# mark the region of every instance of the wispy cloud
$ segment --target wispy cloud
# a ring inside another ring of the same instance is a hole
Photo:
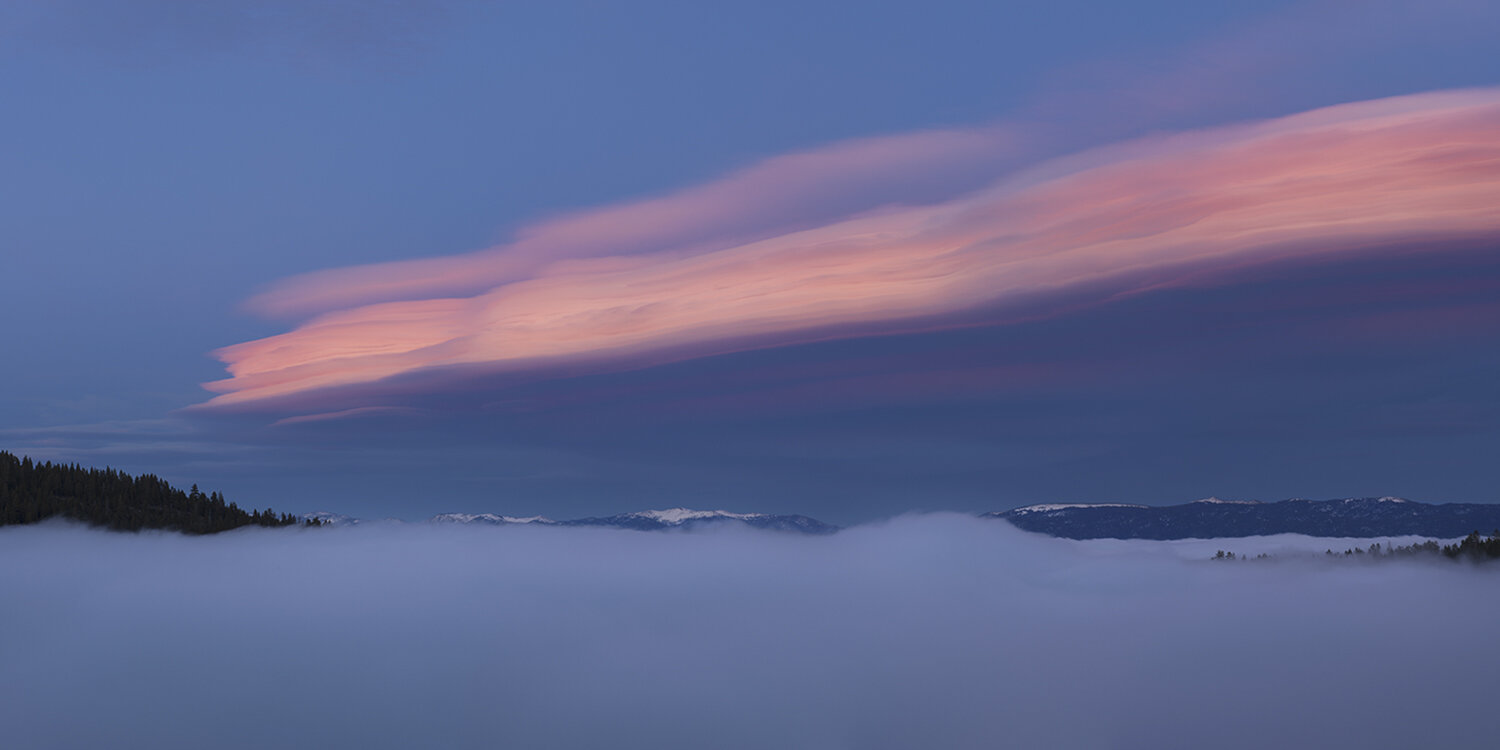
[[[271,426],[279,426],[365,417],[393,415],[410,415],[419,414],[420,410],[408,407],[390,407],[372,406],[354,408],[322,413],[293,416],[277,420]]]
[[[870,209],[799,229],[788,226],[911,194],[878,183],[952,174],[967,155],[1004,149],[995,131],[923,134],[854,144],[780,160],[666,199],[615,207],[542,225],[512,245],[478,254],[326,272],[294,280],[255,301],[268,312],[293,312],[346,304],[287,333],[217,351],[232,377],[206,385],[219,394],[207,406],[229,407],[448,367],[515,371],[570,362],[602,362],[720,352],[889,330],[975,309],[1003,309],[1011,316],[1047,315],[1065,298],[1074,306],[1198,281],[1253,266],[1385,248],[1394,242],[1432,241],[1500,234],[1500,90],[1472,90],[1418,95],[1331,107],[1276,120],[1145,139],[1046,162],[974,193],[926,205]],[[820,203],[817,210],[793,210],[804,202]]]
[[[514,243],[460,256],[388,263],[311,273],[285,280],[249,301],[250,310],[273,316],[295,316],[341,309],[360,304],[425,297],[470,295],[533,276],[560,260],[613,258],[600,267],[611,267],[636,254],[690,256],[827,224],[855,212],[886,204],[925,202],[972,190],[992,178],[998,165],[1017,154],[1020,136],[1003,127],[984,129],[935,131],[855,140],[812,151],[774,157],[710,183],[664,196],[565,215],[528,227]]]

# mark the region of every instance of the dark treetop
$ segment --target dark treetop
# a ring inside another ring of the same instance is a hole
[[[195,484],[187,493],[152,475],[133,476],[111,469],[95,469],[36,461],[0,451],[0,526],[32,523],[58,516],[116,530],[167,529],[192,534],[214,533],[248,525],[287,526],[303,522],[289,514],[277,514],[270,510],[247,512],[228,502],[217,492],[203,495]],[[307,525],[321,525],[310,520]]]

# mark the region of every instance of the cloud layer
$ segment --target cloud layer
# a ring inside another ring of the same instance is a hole
[[[1493,650],[1495,571],[1452,565],[1334,563],[1290,556],[1297,539],[1235,540],[1234,551],[1281,551],[1282,562],[1210,564],[1214,543],[1068,542],[1023,534],[1003,523],[940,515],[906,518],[818,538],[747,532],[665,534],[575,529],[388,527],[237,532],[210,538],[111,534],[61,526],[0,529],[0,609],[7,637],[0,642],[0,717],[9,743],[23,747],[653,747],[793,748],[1404,747],[1483,743],[1492,710],[1485,659]]]
[[[1009,142],[995,132],[922,134],[835,147],[827,152],[789,157],[676,196],[566,218],[537,227],[513,245],[464,256],[331,271],[291,280],[254,301],[273,314],[333,309],[284,334],[220,349],[231,378],[206,384],[220,394],[207,405],[224,408],[451,367],[517,371],[566,363],[667,358],[886,331],[976,310],[1001,310],[999,320],[1050,315],[1064,305],[1093,304],[1265,265],[1500,234],[1500,91],[1475,90],[1420,95],[1338,106],[1262,123],[1147,139],[1048,162],[966,196],[914,207],[890,204],[926,191],[879,187],[886,183],[960,184],[965,159],[997,164]]]

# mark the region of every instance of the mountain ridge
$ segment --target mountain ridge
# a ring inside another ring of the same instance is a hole
[[[1272,502],[1210,498],[1176,505],[1154,506],[1113,503],[1040,504],[981,514],[985,518],[1002,519],[1023,530],[1074,539],[1116,538],[1158,540],[1258,536],[1287,533],[1326,537],[1368,537],[1412,535],[1454,539],[1475,532],[1500,528],[1500,504],[1459,503],[1429,504],[1392,496],[1314,500],[1296,498]]]
[[[568,527],[606,527],[648,531],[679,529],[689,530],[711,526],[738,524],[756,529],[795,532],[809,534],[831,534],[841,528],[804,515],[792,514],[737,513],[723,510],[697,510],[679,507],[667,509],[636,511],[605,516],[558,520],[540,516],[518,517],[489,513],[444,513],[436,515],[420,523],[462,525],[493,525],[497,526],[528,525]],[[364,523],[363,519],[322,511],[303,514],[302,519],[317,519],[326,526],[350,526]]]

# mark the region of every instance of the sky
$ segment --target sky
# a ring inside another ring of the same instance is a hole
[[[0,529],[0,595],[8,636],[0,641],[0,713],[10,745],[24,747],[404,747],[693,748],[847,748],[1352,747],[1394,749],[1444,742],[1483,747],[1491,734],[1496,571],[1454,561],[1325,557],[1324,545],[1367,547],[1376,541],[1279,537],[1175,542],[1054,539],[970,516],[928,513],[868,524],[825,537],[725,528],[688,534],[605,529],[372,524],[332,529],[244,529],[201,538],[165,533],[120,534],[57,523]],[[1241,554],[1271,554],[1269,560],[1209,561],[1222,544]]]
[[[1492,53],[1500,9],[1487,2],[1104,3],[687,3],[21,2],[0,7],[0,183],[1,449],[44,459],[114,467],[220,491],[243,506],[415,519],[446,511],[575,517],[679,506],[806,514],[841,525],[926,510],[981,512],[1034,503],[1397,495],[1430,502],[1499,502],[1500,392],[1500,59]]]

